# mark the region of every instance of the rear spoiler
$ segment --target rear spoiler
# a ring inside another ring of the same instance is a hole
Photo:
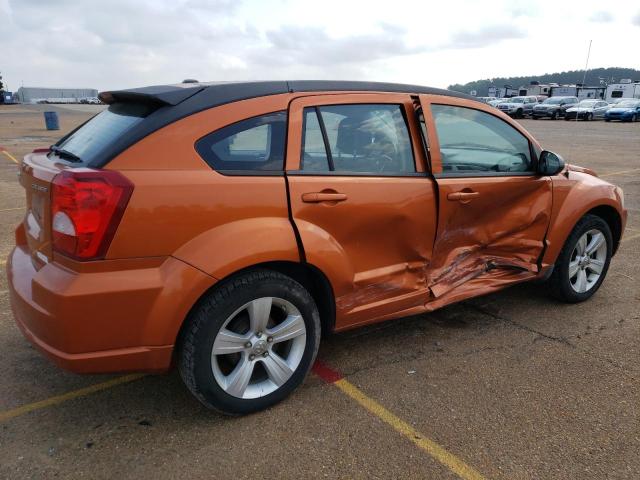
[[[139,88],[101,92],[97,97],[103,102],[109,104],[117,102],[126,102],[149,103],[155,104],[159,106],[175,106],[206,88],[206,85],[188,83],[183,85],[161,86],[152,86]]]

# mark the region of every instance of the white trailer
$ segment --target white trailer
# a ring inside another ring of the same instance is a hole
[[[611,102],[617,99],[624,98],[640,98],[640,82],[633,82],[629,79],[625,80],[621,80],[621,82],[616,84],[611,84],[607,86],[605,97],[605,101]]]

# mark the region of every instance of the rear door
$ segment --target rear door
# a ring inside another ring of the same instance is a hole
[[[552,187],[550,178],[540,176],[535,172],[539,147],[535,146],[523,131],[479,103],[447,97],[421,95],[420,100],[425,112],[433,172],[438,186],[439,206],[438,228],[429,280],[431,292],[442,304],[479,293],[486,293],[507,283],[530,278],[536,274],[551,213]]]
[[[436,224],[436,194],[434,181],[426,172],[426,159],[422,147],[416,148],[421,139],[411,96],[403,94],[333,94],[298,98],[291,103],[289,114],[289,135],[286,166],[292,216],[302,242],[306,261],[322,270],[331,282],[336,300],[336,329],[421,310],[427,298],[426,272],[431,260]]]

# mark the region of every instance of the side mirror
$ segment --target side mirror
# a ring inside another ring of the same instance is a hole
[[[559,174],[563,170],[565,166],[565,161],[558,155],[550,151],[545,150],[541,154],[538,161],[537,171],[540,175],[547,176],[551,176]]]

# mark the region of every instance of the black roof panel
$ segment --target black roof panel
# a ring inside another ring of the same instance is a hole
[[[127,102],[153,103],[158,106],[156,110],[121,137],[111,144],[90,163],[91,167],[102,167],[117,155],[133,144],[155,131],[180,119],[204,110],[237,101],[264,96],[295,92],[334,91],[369,91],[443,95],[468,99],[475,99],[463,93],[421,86],[376,82],[344,81],[301,80],[295,81],[214,82],[208,83],[185,83],[173,85],[165,85],[101,92],[99,98],[106,103]]]

